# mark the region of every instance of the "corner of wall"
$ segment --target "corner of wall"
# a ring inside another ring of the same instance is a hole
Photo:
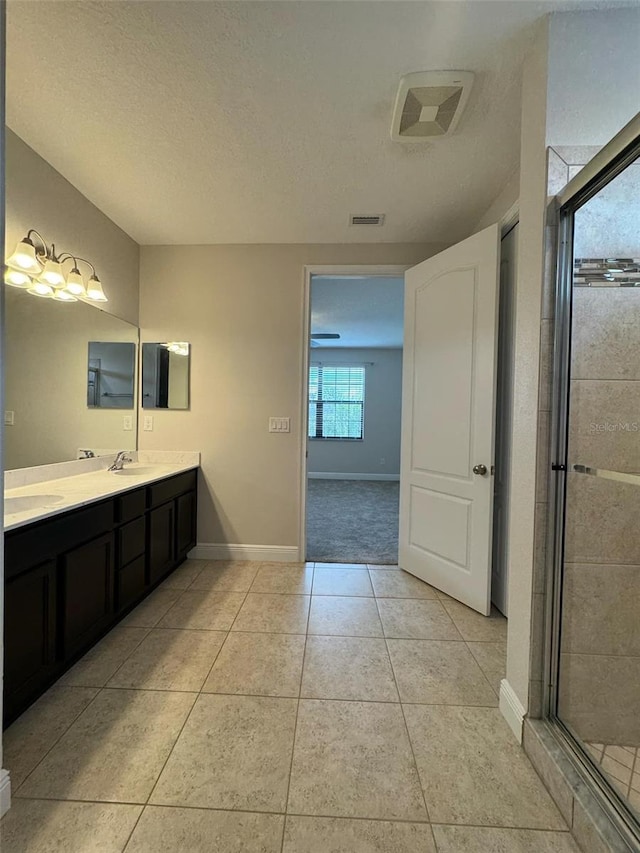
[[[515,692],[507,680],[503,679],[500,684],[499,701],[499,708],[503,716],[507,722],[518,742],[522,744],[523,734],[523,727],[526,711]]]

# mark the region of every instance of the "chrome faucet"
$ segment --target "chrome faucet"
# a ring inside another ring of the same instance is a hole
[[[78,458],[82,459],[95,458],[95,454],[92,450],[88,449],[81,449],[80,448],[79,453],[83,455]]]
[[[112,464],[108,467],[107,471],[118,471],[123,469],[125,462],[132,462],[132,458],[128,456],[126,451],[119,451],[115,459]]]

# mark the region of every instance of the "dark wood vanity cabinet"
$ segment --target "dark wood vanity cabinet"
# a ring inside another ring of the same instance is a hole
[[[11,719],[36,696],[55,675],[56,667],[56,562],[49,560],[5,581],[5,608],[4,713],[6,719]]]
[[[90,645],[103,634],[113,620],[114,606],[114,577],[113,536],[110,532],[60,556],[59,575],[60,583],[62,659],[69,659]]]
[[[151,584],[158,582],[170,571],[175,559],[175,501],[170,502],[150,511],[148,519],[149,525],[149,580]]]
[[[164,578],[176,563],[182,562],[188,552],[195,544],[196,500],[196,471],[191,471],[166,481],[162,481],[150,487],[149,538],[149,582],[153,584]]]
[[[4,724],[8,725],[157,584],[182,562],[196,541],[197,471],[192,470],[100,502],[7,532],[5,539],[5,621]]]

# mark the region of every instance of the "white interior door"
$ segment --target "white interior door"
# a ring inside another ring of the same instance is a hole
[[[399,566],[487,616],[490,609],[494,434],[499,230],[496,224],[405,272],[405,331],[403,380]]]

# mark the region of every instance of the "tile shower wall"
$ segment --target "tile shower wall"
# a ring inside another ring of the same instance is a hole
[[[583,740],[604,744],[640,745],[640,717],[637,713],[638,686],[640,682],[640,626],[637,613],[637,593],[640,574],[640,528],[637,520],[638,486],[571,473],[568,477],[559,713]],[[592,261],[586,271],[583,263],[574,293],[569,451],[569,463],[628,473],[640,473],[640,365],[636,356],[640,348],[640,288],[618,281],[616,287],[598,278],[597,264]],[[632,259],[614,266],[627,269],[627,278],[637,277]],[[592,281],[582,283],[585,270]]]
[[[563,651],[567,689],[564,699],[573,706],[575,724],[579,727],[581,716],[577,709],[594,703],[586,673],[596,654],[609,662],[611,658],[638,684],[638,669],[634,673],[640,628],[634,622],[630,591],[637,571],[640,534],[635,533],[634,513],[624,509],[624,485],[598,481],[596,487],[583,476],[581,486],[586,489],[580,530],[575,523],[568,532],[574,550],[566,572],[572,603],[567,609]],[[571,436],[572,460],[615,470],[640,471],[640,434],[596,426],[603,421],[618,424],[623,412],[632,412],[623,420],[640,421],[640,364],[636,358],[640,341],[640,287],[592,286],[618,284],[615,278],[637,278],[638,259],[624,258],[623,274],[612,274],[613,282],[603,276],[609,272],[606,258],[582,258],[576,272],[579,283],[591,286],[576,288],[572,405],[588,423],[587,431],[575,429]],[[531,652],[528,717],[542,718],[546,607],[548,579],[547,565],[550,461],[549,457],[553,352],[556,234],[555,222],[549,221],[546,231],[545,275],[541,318],[540,376],[538,410],[538,441]],[[557,194],[600,149],[582,146],[548,151],[547,188],[549,199]],[[594,727],[594,718],[611,719],[604,690],[600,713],[591,715],[589,726]],[[606,526],[603,522],[603,509],[612,499],[614,511]],[[593,620],[587,629],[585,599],[589,602]],[[615,682],[614,671],[620,667],[610,666],[610,687]],[[612,726],[610,744],[621,733]],[[588,500],[595,487],[599,501]],[[623,636],[625,645],[616,644],[616,636]],[[596,653],[593,637],[602,640]],[[605,741],[602,732],[590,740]],[[589,634],[592,646],[582,644]],[[614,500],[609,486],[617,486]],[[628,468],[614,467],[626,460]],[[615,545],[623,537],[627,546]],[[601,606],[595,607],[595,591]],[[585,244],[584,249],[593,250],[593,246]],[[611,535],[605,537],[607,525]]]

